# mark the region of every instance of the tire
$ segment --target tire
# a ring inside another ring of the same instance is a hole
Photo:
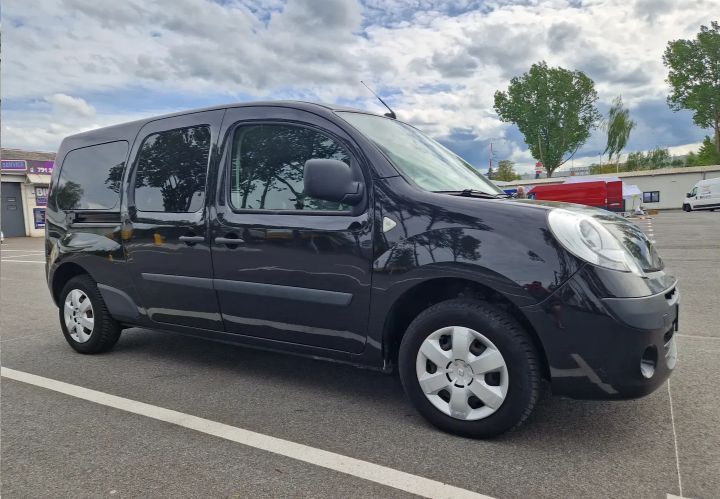
[[[686,212],[691,212],[692,210],[691,206],[688,204],[684,204],[683,206],[683,210]]]
[[[118,340],[121,332],[120,324],[112,318],[94,280],[89,275],[80,275],[70,279],[64,287],[60,294],[59,307],[59,316],[63,335],[72,348],[80,353],[87,354],[101,353],[111,350]],[[87,327],[89,318],[92,322],[92,330]]]
[[[539,395],[540,369],[538,355],[531,339],[519,323],[500,307],[482,301],[469,299],[453,299],[433,305],[418,315],[411,323],[401,341],[399,356],[399,371],[402,383],[408,397],[423,417],[443,431],[470,438],[486,438],[498,435],[518,426],[530,415]],[[470,362],[458,362],[457,358],[462,356],[464,343],[469,345],[467,358]],[[485,374],[483,369],[501,364],[505,365]],[[456,335],[459,339],[456,356],[453,346]],[[437,364],[425,355],[426,351],[437,360]],[[451,401],[458,409],[452,414]],[[489,404],[475,396],[480,393]],[[485,361],[484,367],[478,360],[481,356]],[[447,385],[442,390],[438,390],[439,385]],[[445,367],[437,365],[449,361]],[[448,335],[452,339],[448,348]],[[464,330],[470,331],[466,337]]]

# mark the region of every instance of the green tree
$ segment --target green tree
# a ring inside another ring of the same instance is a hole
[[[675,167],[682,167],[686,166],[684,161],[682,159],[678,158],[673,158],[670,164],[670,166]]]
[[[670,106],[674,111],[689,109],[694,112],[693,121],[702,128],[714,128],[715,144],[715,151],[720,153],[720,23],[713,21],[710,27],[702,26],[695,40],[676,40],[669,42],[663,57],[663,62],[669,69],[667,81],[671,87],[671,92],[667,99]]]
[[[490,179],[494,179],[495,177],[495,173],[492,167],[493,166],[490,166],[487,173],[487,178]]]
[[[619,95],[613,102],[608,114],[608,118],[604,125],[607,135],[607,144],[603,154],[608,154],[608,159],[611,163],[614,155],[615,159],[616,171],[619,167],[619,163],[621,151],[625,148],[628,142],[630,134],[636,123],[630,117],[628,109],[624,108],[621,97]]]
[[[647,166],[651,169],[656,169],[668,167],[670,165],[671,159],[668,149],[664,148],[656,147],[656,148],[648,152],[646,158],[647,162]]]
[[[716,145],[710,137],[706,136],[697,154],[696,161],[696,166],[716,165],[720,165],[720,153],[718,153]]]
[[[572,71],[558,67],[549,67],[544,61],[533,65],[527,73],[512,79],[506,92],[496,91],[494,98],[494,107],[502,121],[514,123],[523,134],[526,142],[534,158],[542,162],[547,172],[548,178],[560,166],[571,158],[589,137],[591,129],[596,127],[601,116],[595,106],[598,97],[592,80],[580,71]]]
[[[629,153],[625,165],[625,171],[634,171],[646,169],[648,162],[647,158],[643,152],[639,151],[640,152],[633,152]]]
[[[511,181],[516,180],[521,177],[515,173],[514,167],[515,163],[509,160],[501,160],[498,164],[498,168],[494,175],[493,179],[504,181]]]

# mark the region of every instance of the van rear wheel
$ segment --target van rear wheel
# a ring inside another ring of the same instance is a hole
[[[61,292],[59,302],[59,315],[62,331],[66,340],[74,350],[86,354],[100,353],[110,350],[118,340],[121,332],[121,326],[110,315],[94,280],[89,275],[79,275],[69,280]]]
[[[537,400],[539,392],[540,369],[537,352],[529,336],[515,319],[500,307],[479,300],[453,299],[436,304],[422,312],[410,325],[401,342],[399,360],[400,376],[407,395],[418,411],[432,424],[445,431],[467,437],[482,438],[495,436],[521,424],[530,414]]]

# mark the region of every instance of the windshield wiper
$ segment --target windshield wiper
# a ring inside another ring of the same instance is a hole
[[[494,194],[472,189],[466,189],[462,190],[446,190],[434,191],[432,192],[469,197],[477,197],[491,199],[504,199],[510,197],[506,194]]]

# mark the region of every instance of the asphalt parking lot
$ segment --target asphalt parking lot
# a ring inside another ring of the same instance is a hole
[[[3,244],[1,272],[1,323],[2,497],[384,497],[407,496],[431,479],[460,489],[425,489],[430,496],[445,490],[448,496],[459,495],[462,489],[494,497],[720,497],[720,212],[667,212],[637,223],[654,239],[667,267],[680,278],[682,298],[678,366],[669,384],[644,399],[626,402],[586,402],[558,399],[545,394],[530,419],[520,429],[490,441],[474,441],[441,433],[422,420],[405,399],[398,378],[350,367],[138,329],[126,330],[113,352],[93,357],[74,354],[61,335],[56,311],[45,285],[41,239],[12,239]],[[227,425],[227,438],[132,412],[113,404],[91,401],[47,387],[11,379],[16,370]],[[314,449],[333,452],[329,459],[354,458],[340,471],[263,450],[269,439],[245,446],[243,429],[299,444],[312,463]],[[367,474],[388,480],[366,480]],[[381,484],[395,479],[396,487]]]

